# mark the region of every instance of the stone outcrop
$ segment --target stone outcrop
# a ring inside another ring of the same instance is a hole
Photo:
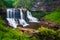
[[[35,3],[32,8],[32,11],[53,11],[55,8],[60,7],[60,0],[55,0],[51,1],[51,2],[47,0],[45,0],[47,1],[43,3],[41,0],[35,0]],[[50,2],[50,5],[49,3]]]

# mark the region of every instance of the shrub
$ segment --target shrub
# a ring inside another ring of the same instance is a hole
[[[30,36],[26,34],[24,35],[21,31],[17,30],[10,29],[10,30],[6,32],[0,31],[0,40],[30,40],[29,37]]]
[[[34,3],[34,0],[16,0],[14,4],[13,5],[17,8],[22,8],[20,7],[26,8],[31,10],[32,7]]]
[[[33,16],[39,19],[43,17],[48,13],[44,12],[31,12]]]
[[[60,40],[60,30],[57,30],[57,35],[56,40]]]
[[[32,37],[31,40],[40,40],[36,37]]]
[[[55,40],[60,40],[60,39],[56,38],[58,37],[57,36],[59,37],[60,38],[60,36],[59,36],[60,34],[56,35],[58,34],[57,33],[57,31],[52,30],[54,29],[50,29],[42,27],[40,28],[39,29],[40,34],[39,32],[40,36],[39,39],[42,40]]]

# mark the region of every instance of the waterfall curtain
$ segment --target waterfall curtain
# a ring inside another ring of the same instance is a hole
[[[20,10],[18,9],[12,10],[14,9],[10,10],[8,14],[6,15],[9,15],[8,18],[20,19],[21,19],[20,14]]]

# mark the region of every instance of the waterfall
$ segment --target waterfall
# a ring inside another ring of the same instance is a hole
[[[31,12],[27,11],[27,16],[29,20],[29,22],[38,22],[38,19],[32,16]]]
[[[13,13],[14,15],[14,11],[11,9],[7,9],[7,18],[6,18],[8,22],[9,25],[15,28],[16,28],[18,24],[16,23],[13,17],[15,16],[11,14]]]
[[[19,19],[20,24],[23,25],[24,28],[26,26],[30,24],[26,24],[28,23],[23,19],[23,14],[22,9],[20,9],[21,19]]]
[[[28,22],[38,22],[38,19],[32,16],[31,13],[32,12],[27,11],[25,15],[22,11],[22,9],[18,9],[12,8],[11,9],[7,9],[7,18],[6,18],[8,22],[8,24],[14,28],[17,28],[17,24],[18,26],[19,24],[23,26],[24,27],[30,24],[26,23]],[[28,17],[27,18],[27,19],[24,18]]]

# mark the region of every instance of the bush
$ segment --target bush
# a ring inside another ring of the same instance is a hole
[[[55,30],[47,28],[42,27],[37,30],[38,32],[40,33],[36,34],[37,33],[33,34],[34,36],[30,39],[33,40],[60,40],[60,30]]]
[[[19,8],[23,7],[24,8],[30,9],[30,11],[34,3],[34,0],[16,0],[14,4],[13,3],[14,7]]]
[[[47,28],[43,28],[43,27],[39,29],[40,35],[41,35],[40,39],[43,40],[47,40],[50,39],[48,40],[56,39],[54,37],[56,34],[57,33],[53,30]]]
[[[60,30],[57,30],[57,35],[56,40],[60,40]]]
[[[40,40],[38,38],[33,36],[31,39],[32,40]]]
[[[42,40],[60,40],[60,33],[52,29],[48,29],[48,28],[41,27],[40,29],[39,27],[39,33],[40,31],[39,35],[40,33],[39,39]]]
[[[15,30],[11,30],[7,32],[0,32],[0,40],[30,40],[28,35],[25,35],[20,32],[20,31]]]
[[[0,17],[0,31],[1,31],[5,32],[9,30],[9,28],[5,26],[5,22],[3,21],[1,15]]]
[[[39,19],[43,17],[48,13],[44,12],[31,12],[33,16]]]

